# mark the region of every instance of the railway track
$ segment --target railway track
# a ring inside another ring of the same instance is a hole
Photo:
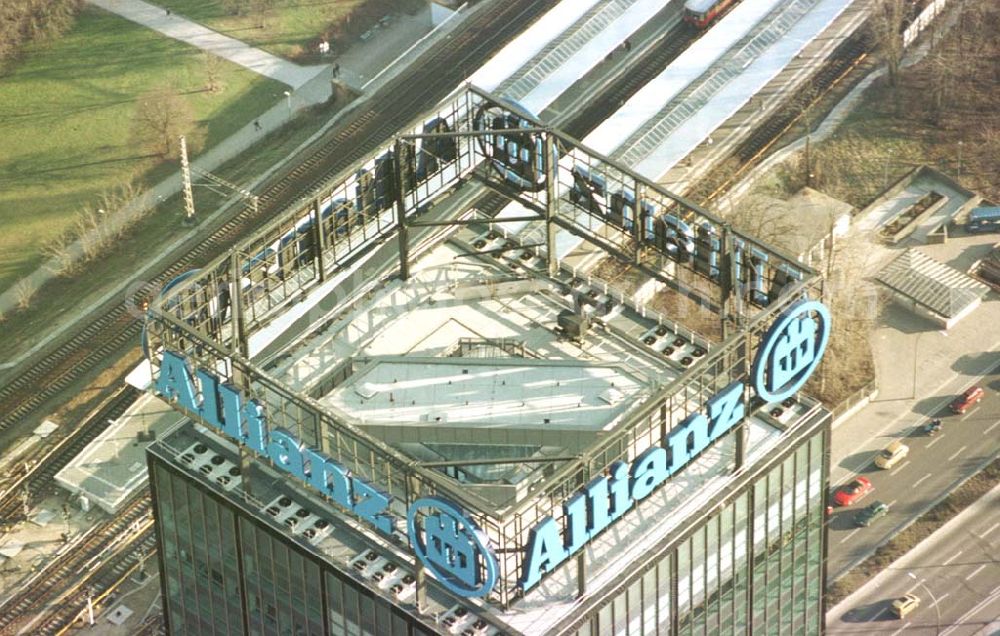
[[[710,172],[690,188],[691,192],[708,192],[700,204],[707,205],[715,200],[750,169],[758,164],[775,145],[794,127],[799,124],[807,113],[814,119],[821,114],[815,111],[838,89],[842,89],[844,94],[855,84],[850,78],[859,80],[875,67],[870,54],[874,46],[871,36],[865,28],[860,28],[835,49],[823,64],[806,82],[805,86],[738,144],[729,157],[736,157],[739,163],[735,170]],[[838,92],[833,104],[842,96]]]
[[[73,458],[106,428],[109,422],[120,417],[139,395],[139,391],[129,385],[123,385],[97,408],[85,417],[71,432],[61,439],[53,439],[52,443],[35,449],[36,458],[30,467],[10,483],[0,495],[0,518],[7,524],[15,523],[23,518],[22,506],[25,490],[33,500],[55,489],[54,476]]]
[[[600,99],[592,100],[583,107],[575,117],[561,126],[562,130],[578,139],[582,139],[616,111],[625,102],[647,83],[658,75],[697,38],[700,33],[682,22],[661,36],[656,43],[631,66],[628,70],[613,81],[602,91]]]
[[[75,592],[60,600],[55,610],[32,628],[32,633],[42,636],[54,636],[65,633],[76,624],[82,626],[88,623],[87,611],[88,597],[95,607],[95,614],[101,609],[109,608],[115,601],[114,591],[132,575],[142,567],[145,560],[155,555],[155,535],[151,523],[146,529],[130,537],[129,541],[122,542],[101,566],[94,569],[91,575],[78,585]]]
[[[179,274],[205,263],[293,201],[304,192],[308,192],[375,148],[417,113],[434,105],[462,80],[466,69],[478,67],[492,51],[518,33],[525,24],[555,4],[555,0],[520,0],[495,3],[496,9],[479,14],[455,32],[446,46],[433,47],[413,64],[414,71],[404,73],[378,91],[368,103],[379,104],[379,108],[366,110],[335,130],[261,193],[257,208],[247,206],[215,227],[205,228],[202,238],[161,259],[171,261],[149,283],[161,286]],[[97,316],[57,343],[0,389],[0,431],[21,422],[75,381],[121,350],[131,341],[137,342],[141,328],[135,300],[122,294],[90,314]]]
[[[92,571],[100,569],[102,555],[115,547],[135,524],[144,524],[151,528],[152,505],[148,497],[136,497],[117,517],[106,520],[91,528],[67,549],[43,567],[14,595],[0,604],[0,636],[12,635],[28,627],[29,622],[44,614],[51,603],[58,606],[58,602],[65,594],[63,587],[67,581],[90,581]]]

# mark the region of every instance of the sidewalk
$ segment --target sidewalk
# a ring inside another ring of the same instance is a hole
[[[301,87],[323,70],[324,66],[303,67],[219,33],[155,5],[139,0],[87,0],[93,5],[159,32],[164,35],[181,41],[233,62],[259,74],[284,83],[296,89]]]

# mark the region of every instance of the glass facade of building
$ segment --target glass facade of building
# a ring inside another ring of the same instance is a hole
[[[176,635],[221,636],[324,636],[427,636],[435,632],[416,618],[316,556],[255,519],[179,469],[150,454],[164,610],[169,632]]]
[[[803,439],[794,442],[747,477],[746,485],[733,490],[721,501],[709,507],[712,511],[685,533],[666,538],[661,548],[641,567],[622,569],[629,574],[594,595],[593,607],[566,627],[579,636],[675,634],[681,636],[729,634],[808,635],[824,633],[825,525],[825,498],[828,467],[828,423],[823,423]]]

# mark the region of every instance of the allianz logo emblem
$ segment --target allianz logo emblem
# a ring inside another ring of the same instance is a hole
[[[820,362],[829,340],[831,319],[828,309],[821,302],[808,300],[797,303],[789,307],[767,332],[755,359],[752,376],[757,395],[767,403],[780,402],[797,392],[806,382]]]
[[[416,555],[447,589],[457,595],[467,597],[482,597],[487,595],[496,584],[498,573],[498,563],[487,536],[466,517],[456,505],[436,497],[426,497],[413,502],[409,508],[407,518],[410,543]],[[417,518],[417,510],[424,510],[421,522]]]

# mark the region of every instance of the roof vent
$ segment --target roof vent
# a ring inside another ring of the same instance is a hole
[[[379,390],[376,385],[370,382],[365,382],[355,386],[355,392],[363,398],[370,399],[379,393]]]
[[[600,394],[600,399],[610,405],[614,405],[620,402],[624,397],[622,392],[615,388],[609,388]]]

